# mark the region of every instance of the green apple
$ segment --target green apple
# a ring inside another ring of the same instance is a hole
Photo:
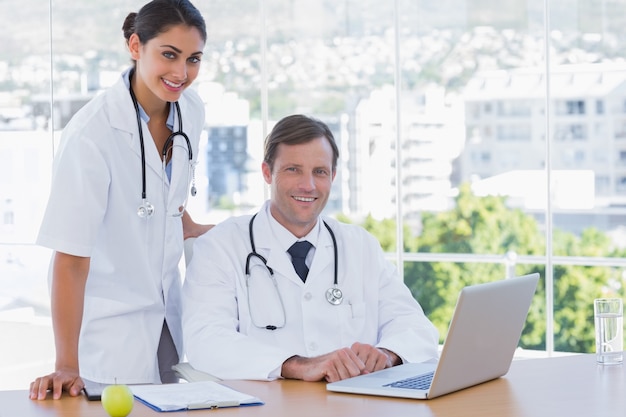
[[[129,415],[133,407],[134,399],[132,392],[127,385],[119,384],[105,386],[101,396],[101,403],[106,412],[112,417],[125,417]]]

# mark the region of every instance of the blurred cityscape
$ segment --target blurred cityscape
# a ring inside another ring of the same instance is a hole
[[[543,2],[502,0],[493,8],[487,0],[407,2],[399,19],[399,37],[393,30],[393,9],[382,1],[290,2],[288,7],[270,2],[267,12],[274,20],[265,51],[259,40],[258,1],[206,2],[208,22],[220,21],[222,25],[211,25],[201,74],[194,85],[206,104],[206,119],[196,176],[199,195],[190,199],[189,210],[201,221],[217,222],[229,215],[255,210],[267,196],[260,172],[264,134],[283,116],[297,112],[313,115],[330,124],[340,147],[340,163],[327,213],[342,213],[357,221],[369,215],[377,219],[396,217],[396,188],[399,184],[403,219],[418,236],[421,212],[450,210],[460,183],[470,182],[476,195],[508,195],[508,204],[535,216],[543,224],[548,202],[546,168],[551,168],[551,205],[554,227],[576,233],[591,225],[607,233],[622,246],[626,219],[626,67],[623,48],[626,38],[626,0],[582,1],[550,0],[552,29],[545,40]],[[12,344],[0,371],[19,376],[21,356],[43,358],[30,371],[51,365],[48,293],[45,285],[50,251],[33,245],[47,199],[53,153],[63,127],[79,108],[114,82],[129,63],[119,28],[129,6],[127,0],[64,2],[55,7],[55,18],[65,23],[46,34],[48,8],[29,0],[17,8],[14,2],[0,2],[0,15],[7,28],[0,36],[4,48],[0,55],[0,226],[0,321],[11,323],[10,336],[33,331],[49,344],[44,353]],[[261,84],[267,83],[269,124],[263,126]],[[545,72],[546,44],[550,55],[550,77]],[[98,20],[105,15],[114,18],[119,25]],[[41,40],[54,37],[52,60],[49,43]],[[45,330],[20,326],[21,321]],[[396,40],[400,60],[395,62]]]

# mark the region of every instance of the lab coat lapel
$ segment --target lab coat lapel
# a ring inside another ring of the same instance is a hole
[[[141,150],[139,133],[136,112],[128,89],[126,86],[122,77],[116,83],[111,89],[111,93],[107,97],[107,107],[110,117],[110,121],[112,127],[121,131],[128,133],[128,145],[137,156],[140,161],[141,157]],[[146,162],[146,166],[154,171],[157,175],[161,175],[162,168],[161,164],[160,153],[155,151],[155,147],[154,142],[146,124],[142,121]]]
[[[317,244],[314,258],[313,258],[308,277],[313,277],[322,276],[322,277],[331,276],[328,279],[330,283],[334,276],[334,247],[329,233],[322,222],[320,233]]]
[[[265,206],[254,221],[254,239],[257,252],[263,255],[267,260],[267,266],[273,269],[275,275],[283,276],[292,281],[302,284],[302,282],[296,273],[288,255],[276,242],[270,228],[268,217],[269,213],[265,212]]]

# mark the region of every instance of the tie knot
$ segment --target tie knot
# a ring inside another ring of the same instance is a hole
[[[312,245],[309,241],[298,241],[291,246],[288,251],[293,258],[306,258],[307,255]]]

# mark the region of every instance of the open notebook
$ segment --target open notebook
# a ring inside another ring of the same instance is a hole
[[[497,378],[507,373],[519,341],[539,278],[538,273],[465,287],[459,295],[440,358],[437,363],[407,363],[380,371],[327,384],[327,390],[338,392],[424,399],[433,398]]]

